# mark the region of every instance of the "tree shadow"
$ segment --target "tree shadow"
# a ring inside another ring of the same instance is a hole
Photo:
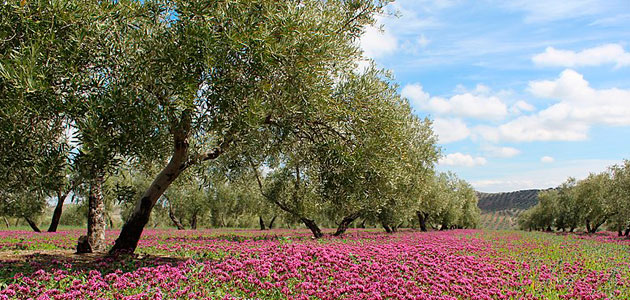
[[[93,270],[100,272],[102,276],[116,272],[132,272],[140,268],[147,267],[152,267],[162,265],[177,265],[190,259],[189,258],[164,256],[130,254],[126,254],[115,256],[111,256],[106,253],[75,254],[72,250],[52,250],[50,251],[15,251],[0,254],[0,285],[13,283],[15,276],[21,273],[27,276],[39,270],[43,270],[52,273],[58,270],[65,271],[69,273],[87,273]]]

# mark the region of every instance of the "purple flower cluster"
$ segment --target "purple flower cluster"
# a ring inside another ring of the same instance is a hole
[[[187,232],[151,231],[143,237],[139,252],[169,254],[179,261],[166,263],[157,259],[147,266],[109,271],[112,266],[120,266],[121,262],[105,259],[97,261],[91,270],[73,268],[72,263],[60,262],[59,267],[26,274],[16,274],[0,291],[0,299],[236,299],[244,298],[261,299],[563,299],[625,299],[630,297],[630,276],[628,244],[601,238],[586,239],[538,233],[496,232],[465,230],[426,233],[407,231],[392,235],[354,230],[342,238],[326,238],[314,241],[307,238],[308,232],[277,230],[263,234],[253,231],[191,231]],[[64,237],[42,237],[39,241],[32,237],[35,245],[47,240],[64,249]],[[73,237],[73,232],[59,234]],[[132,260],[121,263],[135,264]]]

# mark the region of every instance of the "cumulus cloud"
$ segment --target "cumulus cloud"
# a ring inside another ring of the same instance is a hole
[[[585,66],[598,66],[608,64],[612,64],[618,68],[630,65],[630,52],[626,52],[620,44],[606,44],[576,52],[569,50],[561,50],[551,47],[547,47],[545,52],[536,55],[531,59],[536,65],[543,66],[578,67]]]
[[[465,139],[470,135],[470,131],[466,124],[462,120],[458,119],[442,118],[435,118],[433,122],[433,130],[438,136],[440,144],[445,144]]]
[[[476,166],[485,165],[488,161],[483,157],[474,157],[470,155],[457,152],[458,153],[452,153],[445,156],[439,159],[438,164],[445,166],[459,166],[472,167]]]
[[[524,101],[520,100],[513,104],[510,108],[510,112],[514,114],[520,114],[523,112],[530,112],[535,110],[534,106]]]
[[[630,126],[630,90],[613,88],[609,89],[593,89],[582,75],[572,70],[564,70],[557,79],[548,81],[534,81],[529,83],[529,90],[531,94],[537,97],[556,101],[556,103],[534,114],[519,117],[497,127],[478,126],[473,129],[475,136],[480,136],[487,140],[496,142],[501,140],[522,142],[527,141],[575,141],[587,139],[589,130],[592,125],[598,124],[614,126]]]
[[[541,157],[540,161],[544,163],[552,163],[556,160],[553,157],[549,156],[545,156]]]
[[[411,105],[416,109],[429,111],[439,115],[448,115],[469,118],[491,120],[500,120],[507,116],[508,112],[507,106],[497,95],[493,95],[487,86],[479,85],[474,91],[464,91],[449,98],[437,97],[431,97],[428,93],[424,91],[422,85],[418,84],[409,84],[404,87],[401,92],[402,96],[410,100]]]
[[[521,153],[521,151],[515,148],[509,147],[508,147],[486,146],[482,148],[485,153],[490,156],[495,157],[504,158],[508,158],[513,157]]]
[[[365,31],[360,39],[360,45],[366,56],[372,59],[376,59],[394,53],[398,48],[398,38],[384,27],[380,19],[377,19],[376,25],[366,27]]]

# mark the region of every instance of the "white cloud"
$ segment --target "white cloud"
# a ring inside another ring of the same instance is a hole
[[[529,91],[536,97],[558,101],[549,107],[534,114],[519,117],[497,127],[477,126],[472,130],[475,137],[479,136],[487,140],[496,142],[501,140],[522,142],[527,141],[575,141],[587,139],[589,130],[592,125],[598,124],[614,126],[630,126],[630,90],[613,88],[609,89],[593,89],[582,75],[572,70],[564,70],[556,80],[546,81],[534,81],[529,83]]]
[[[570,176],[579,179],[585,178],[592,172],[600,172],[606,170],[607,167],[618,162],[613,160],[589,159],[591,160],[573,160],[558,162],[551,164],[538,165],[528,170],[516,173],[510,172],[508,173],[497,171],[504,174],[492,177],[469,180],[476,190],[487,192],[503,192],[527,189],[543,189],[556,187],[566,180]],[[526,167],[521,169],[527,169]]]
[[[479,119],[496,120],[501,120],[508,114],[507,105],[496,95],[492,95],[490,90],[486,86],[480,85],[473,91],[460,93],[449,98],[437,97],[432,97],[424,91],[420,84],[409,84],[404,87],[401,92],[402,96],[410,100],[411,105],[416,109],[429,111],[441,115],[447,115]]]
[[[438,164],[445,166],[460,166],[471,167],[483,165],[487,163],[486,159],[482,157],[474,157],[470,155],[457,152],[458,153],[452,153],[445,156],[439,159]]]
[[[380,18],[377,18],[377,21],[375,25],[366,27],[364,32],[360,39],[360,45],[367,57],[374,59],[389,55],[395,52],[398,48],[398,41],[397,37],[384,27]]]
[[[523,112],[530,112],[535,110],[534,106],[524,101],[520,100],[519,100],[510,107],[510,112],[514,114],[520,114]]]
[[[515,148],[509,147],[484,146],[486,147],[482,147],[483,151],[487,153],[487,155],[494,157],[504,158],[508,158],[513,157],[521,153],[521,151]]]
[[[603,45],[583,50],[579,52],[575,52],[570,50],[559,50],[552,47],[547,47],[545,52],[536,55],[531,59],[536,65],[545,66],[575,67],[586,66],[598,66],[606,64],[614,64],[616,68],[630,65],[630,52],[626,52],[620,44],[606,44]]]
[[[552,163],[556,160],[553,157],[549,156],[545,156],[541,157],[540,161],[544,163]]]
[[[470,131],[466,125],[462,120],[458,119],[435,118],[433,122],[433,130],[438,136],[440,144],[445,144],[465,139],[470,135]]]

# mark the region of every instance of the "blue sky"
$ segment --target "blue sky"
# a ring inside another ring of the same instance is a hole
[[[630,39],[630,1],[603,1],[581,0],[563,1],[513,0],[509,1],[399,0],[388,5],[388,11],[398,16],[385,15],[378,18],[378,26],[367,30],[360,42],[366,56],[382,67],[392,70],[403,96],[408,98],[416,114],[432,118],[444,155],[437,167],[442,171],[451,170],[474,185],[478,190],[492,192],[556,186],[570,176],[581,178],[630,157]]]

